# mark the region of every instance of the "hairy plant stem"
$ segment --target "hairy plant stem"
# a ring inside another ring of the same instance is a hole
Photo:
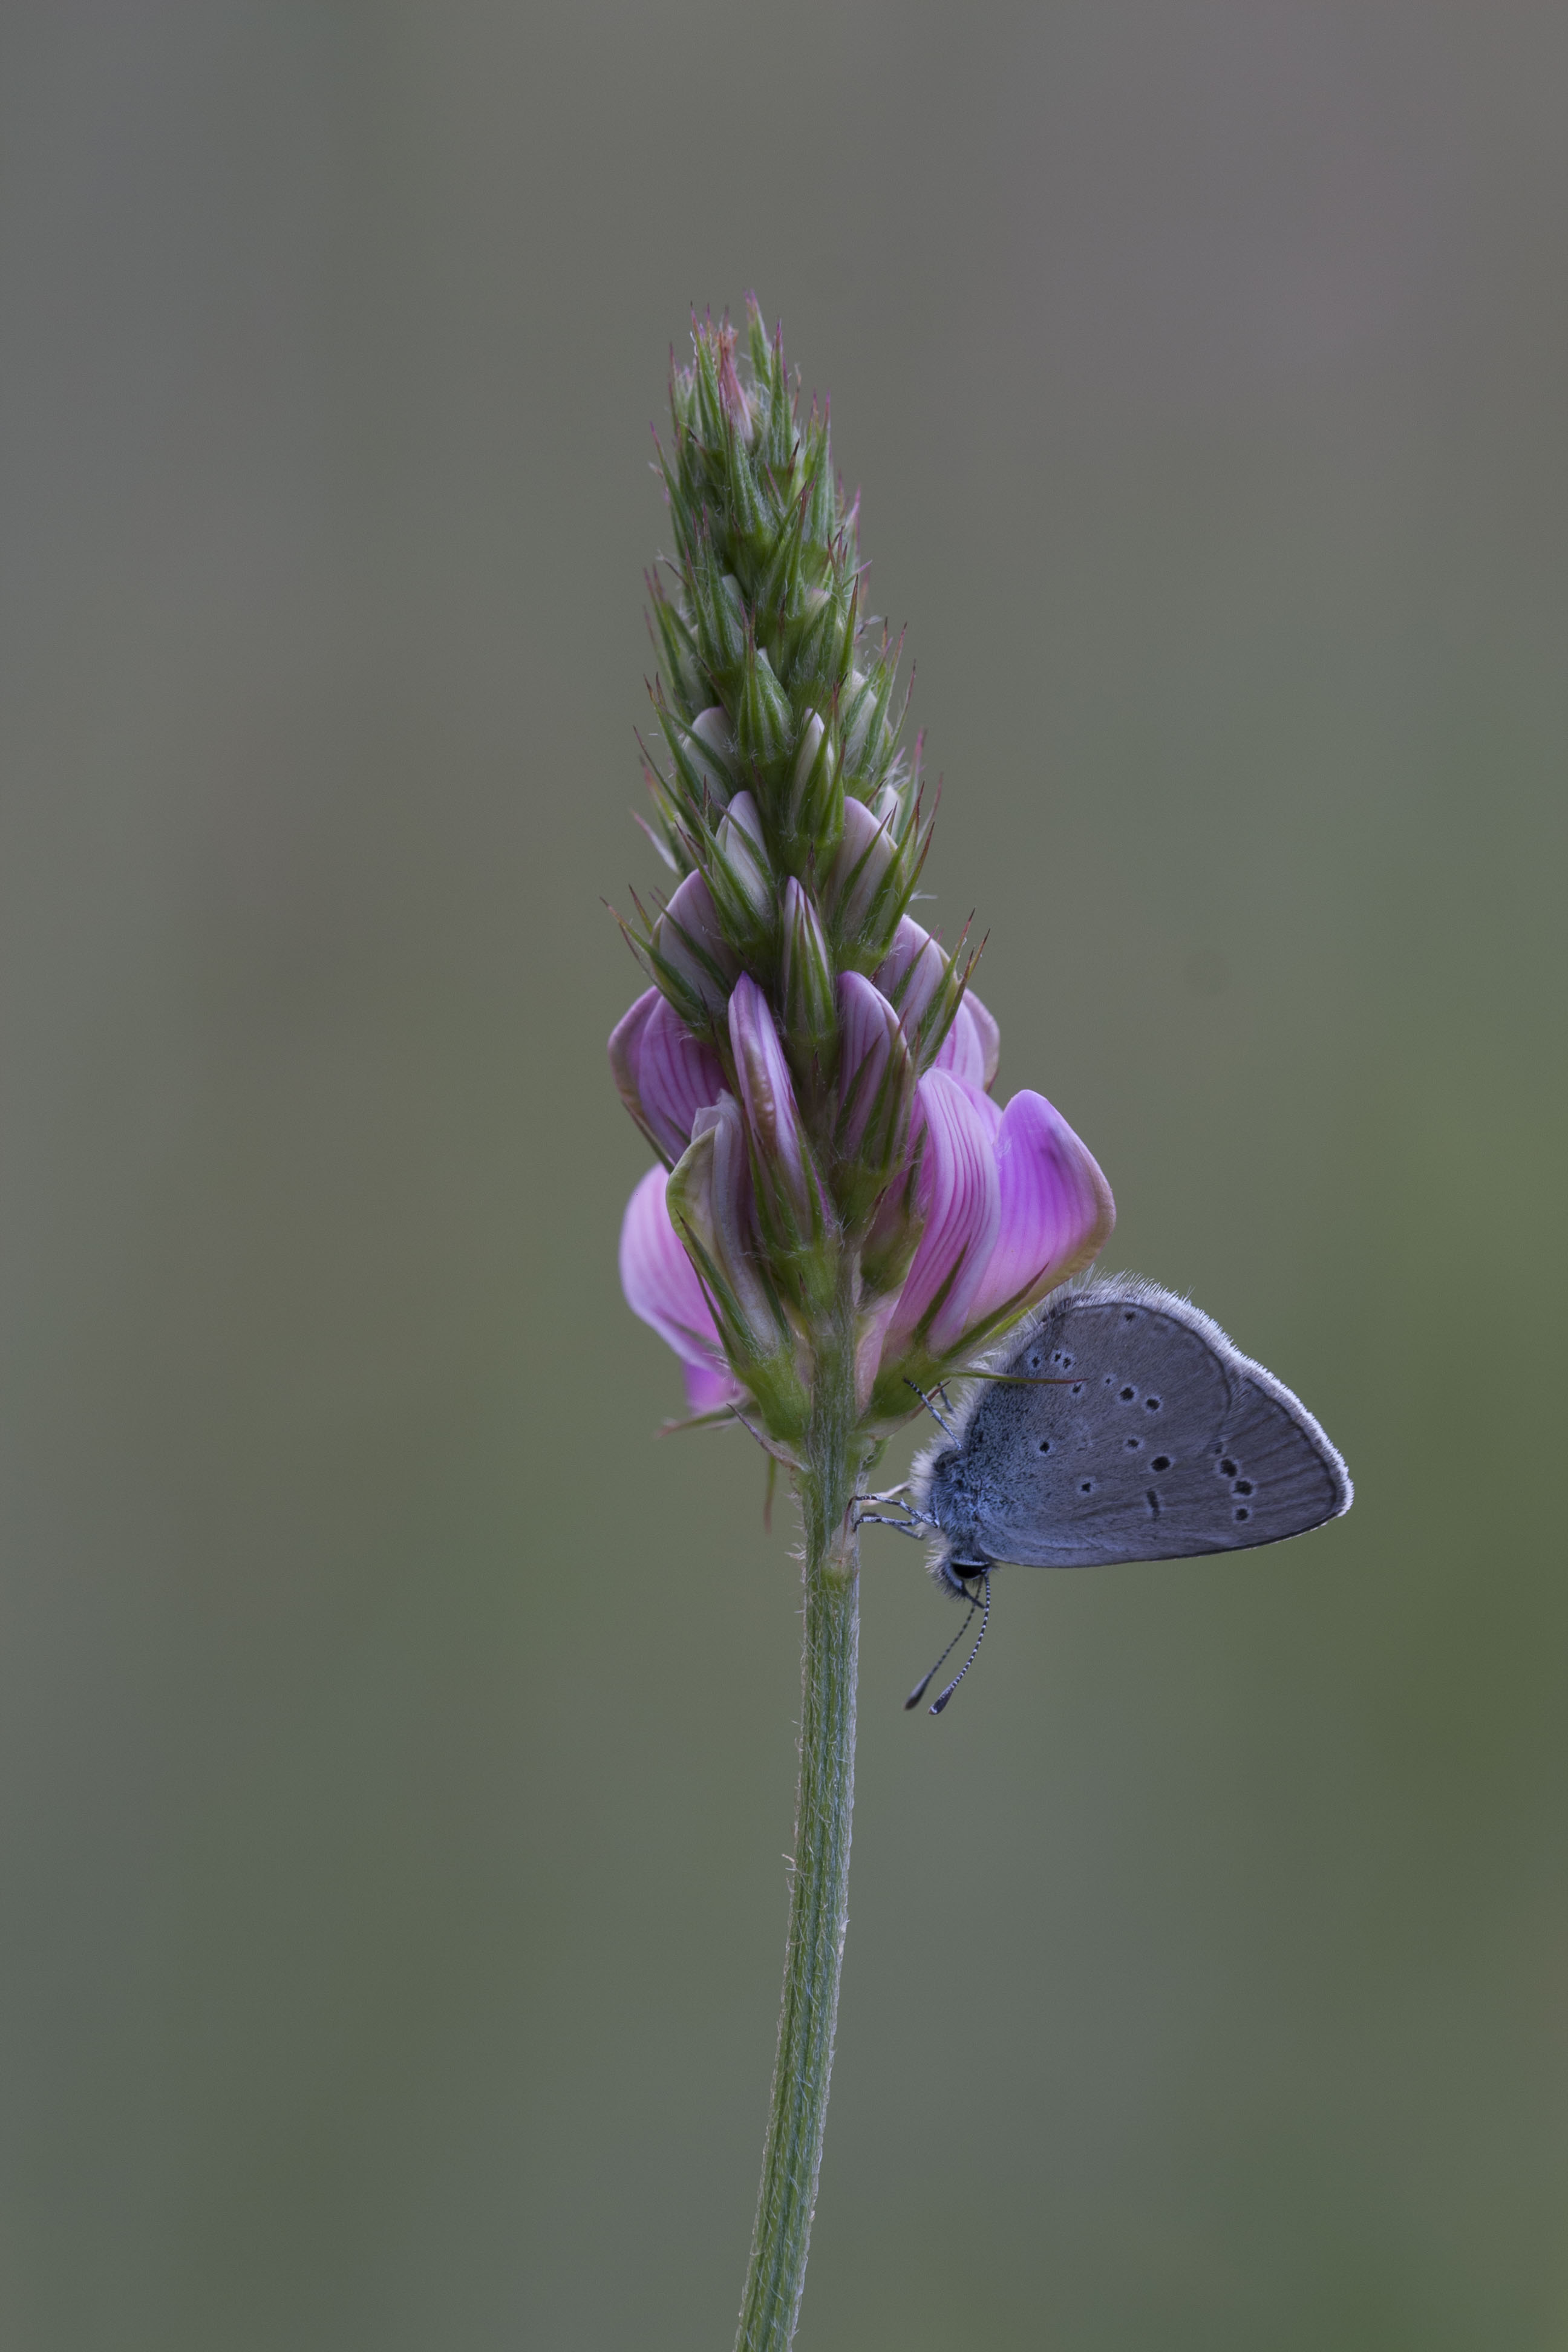
[[[855,1435],[852,1265],[845,1265],[827,1328],[818,1345],[805,1464],[796,1477],[805,1532],[805,1629],[799,1784],[779,2038],[753,2240],[737,2337],[737,2352],[785,2352],[795,2336],[805,2277],[825,2128],[842,1958],[847,1922],[858,1624],[858,1539],[849,1508],[864,1444]]]

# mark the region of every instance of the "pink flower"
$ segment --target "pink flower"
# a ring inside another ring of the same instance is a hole
[[[904,1373],[924,1381],[941,1365],[961,1366],[993,1333],[1099,1254],[1115,1222],[1111,1192],[1091,1154],[1048,1100],[1024,1089],[1001,1108],[989,1098],[1000,1044],[997,1024],[979,999],[966,993],[931,1069],[914,1080],[916,1040],[947,970],[942,949],[906,918],[876,983],[852,972],[838,976],[837,1201],[864,1235],[856,1378],[863,1407],[879,1385],[886,1412]],[[622,1271],[629,1302],[680,1354],[693,1402],[723,1402],[743,1392],[724,1358],[753,1395],[788,1343],[777,1298],[761,1270],[760,1239],[803,1248],[828,1213],[774,1015],[757,983],[742,974],[730,993],[727,1020],[740,1101],[726,1089],[719,1056],[651,990],[632,1007],[611,1040],[611,1058],[628,1105],[659,1149],[679,1161],[665,1198],[663,1171],[654,1170],[634,1194],[623,1235]],[[670,1220],[673,1213],[704,1276],[700,1282]]]
[[[718,1100],[725,1087],[721,1066],[713,1047],[694,1036],[658,989],[650,989],[636,1001],[610,1036],[608,1053],[616,1082],[628,1111],[670,1165],[682,1156],[689,1142],[697,1112]]]
[[[1005,1307],[1016,1313],[1098,1255],[1115,1222],[1110,1188],[1086,1147],[1044,1097],[1023,1090],[1000,1113],[985,1096],[939,1066],[919,1081],[914,1135],[926,1140],[917,1194],[926,1224],[880,1352],[885,1372],[918,1337],[932,1359],[958,1352]]]
[[[1098,1256],[1114,1225],[1114,1203],[1109,1184],[1085,1145],[1045,1097],[1022,1089],[1006,1104],[994,1139],[999,1183],[999,1213],[996,1235],[968,1307],[972,1322],[983,1321],[1014,1300],[1020,1310]]]
[[[928,1353],[945,1355],[969,1323],[968,1302],[996,1242],[1000,1213],[1000,1193],[994,1150],[983,1101],[945,1071],[932,1070],[918,1085],[914,1129],[917,1144],[923,1131],[925,1147],[917,1195],[925,1227],[884,1344],[884,1356],[900,1354],[929,1315]]]
[[[618,1261],[624,1292],[634,1312],[658,1332],[681,1359],[691,1412],[702,1413],[738,1398],[742,1392],[726,1365],[710,1304],[666,1208],[666,1171],[658,1167],[649,1170],[633,1192],[623,1221]]]

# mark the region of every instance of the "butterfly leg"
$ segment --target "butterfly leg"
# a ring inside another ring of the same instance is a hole
[[[906,1480],[891,1490],[855,1496],[852,1500],[857,1511],[856,1525],[880,1524],[918,1538],[931,1524],[928,1517],[908,1499],[909,1484]],[[901,1517],[890,1517],[879,1512],[864,1510],[860,1507],[868,1504],[888,1504],[905,1515]]]

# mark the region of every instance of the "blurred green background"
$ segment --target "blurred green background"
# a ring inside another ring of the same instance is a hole
[[[1121,1207],[1110,1260],[1187,1288],[1321,1413],[1359,1482],[1350,1520],[1272,1554],[1083,1576],[1007,1575],[984,1662],[940,1726],[899,1706],[950,1627],[909,1546],[868,1538],[858,1823],[840,2051],[802,2352],[986,2346],[1001,2352],[1537,2352],[1568,2344],[1562,1106],[1552,1011],[1563,983],[1568,16],[1529,0],[735,7],[59,0],[7,10],[4,34],[4,1446],[1,2339],[10,2352],[396,2352],[729,2345],[751,2223],[782,1950],[798,1674],[795,1573],[744,1438],[654,1439],[679,1376],[617,1294],[616,1223],[647,1155],[612,1094],[602,1041],[639,982],[602,906],[655,872],[631,821],[647,649],[638,575],[663,539],[647,440],[688,308],[760,291],[861,484],[875,607],[910,626],[932,770],[946,774],[932,919],[991,930],[981,988],[1004,1025],[1002,1088],[1043,1087],[1093,1144]]]

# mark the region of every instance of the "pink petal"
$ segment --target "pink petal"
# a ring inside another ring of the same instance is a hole
[[[856,1347],[856,1396],[858,1412],[864,1413],[868,1407],[880,1369],[887,1332],[899,1306],[899,1294],[894,1293],[875,1299],[861,1314],[858,1327]]]
[[[612,1072],[624,1104],[638,1125],[646,1129],[647,1119],[641,1098],[640,1074],[643,1040],[654,1009],[662,999],[658,988],[650,988],[637,999],[611,1033],[607,1048]]]
[[[707,883],[700,873],[692,872],[679,885],[655,928],[655,946],[706,1012],[721,1013],[740,965],[722,931]]]
[[[867,805],[851,796],[845,799],[843,834],[827,876],[824,894],[843,935],[852,937],[859,930],[896,856],[898,848],[889,824],[879,819]]]
[[[692,1123],[699,1110],[717,1101],[724,1089],[723,1069],[712,1046],[694,1037],[667,1000],[658,995],[642,1033],[636,1056],[637,1076],[644,1115],[658,1144],[672,1162],[682,1156],[691,1139]]]
[[[1085,1145],[1047,1098],[1026,1089],[1014,1096],[1002,1115],[995,1148],[1000,1192],[1000,1216],[995,1243],[968,1304],[968,1321],[978,1322],[1019,1294],[1039,1296],[1098,1255],[1114,1224],[1114,1204],[1106,1180]]]
[[[981,1084],[987,1092],[994,1082],[999,1064],[1000,1044],[1000,1029],[995,1018],[971,990],[965,992],[964,1005],[973,1022],[981,1042],[984,1069]]]
[[[969,1300],[994,1248],[1000,1213],[997,1166],[984,1106],[948,1073],[934,1069],[919,1081],[915,1133],[924,1125],[926,1142],[920,1181],[920,1198],[927,1223],[885,1344],[885,1356],[899,1355],[945,1283],[949,1285],[928,1336],[932,1353],[944,1353],[970,1323]]]
[[[976,1092],[983,1092],[985,1085],[985,1046],[967,995],[959,1008],[931,1066],[945,1070]]]
[[[873,976],[878,988],[896,1007],[906,1032],[912,1036],[942,984],[948,962],[937,942],[908,916],[901,919],[890,950]]]
[[[706,1376],[729,1378],[706,1296],[665,1207],[666,1172],[657,1166],[647,1171],[632,1194],[624,1217],[619,1251],[620,1280],[629,1307],[664,1339],[687,1366],[700,1368]]]
[[[883,1088],[889,1083],[904,1093],[913,1076],[897,1014],[878,989],[861,975],[848,971],[839,976],[837,986],[840,1029],[840,1054],[837,1086],[839,1110],[838,1149],[848,1158],[860,1151],[874,1114],[878,1116],[879,1138],[885,1131],[894,1150],[898,1150],[907,1112],[897,1098],[883,1099]]]
[[[812,1179],[807,1168],[793,1084],[773,1014],[763,990],[744,973],[736,982],[729,1004],[729,1030],[747,1127],[763,1177],[772,1179],[803,1220],[809,1216],[813,1199]]]
[[[738,1400],[742,1392],[726,1368],[705,1360],[698,1363],[688,1362],[683,1367],[689,1412],[694,1415],[711,1412]]]

